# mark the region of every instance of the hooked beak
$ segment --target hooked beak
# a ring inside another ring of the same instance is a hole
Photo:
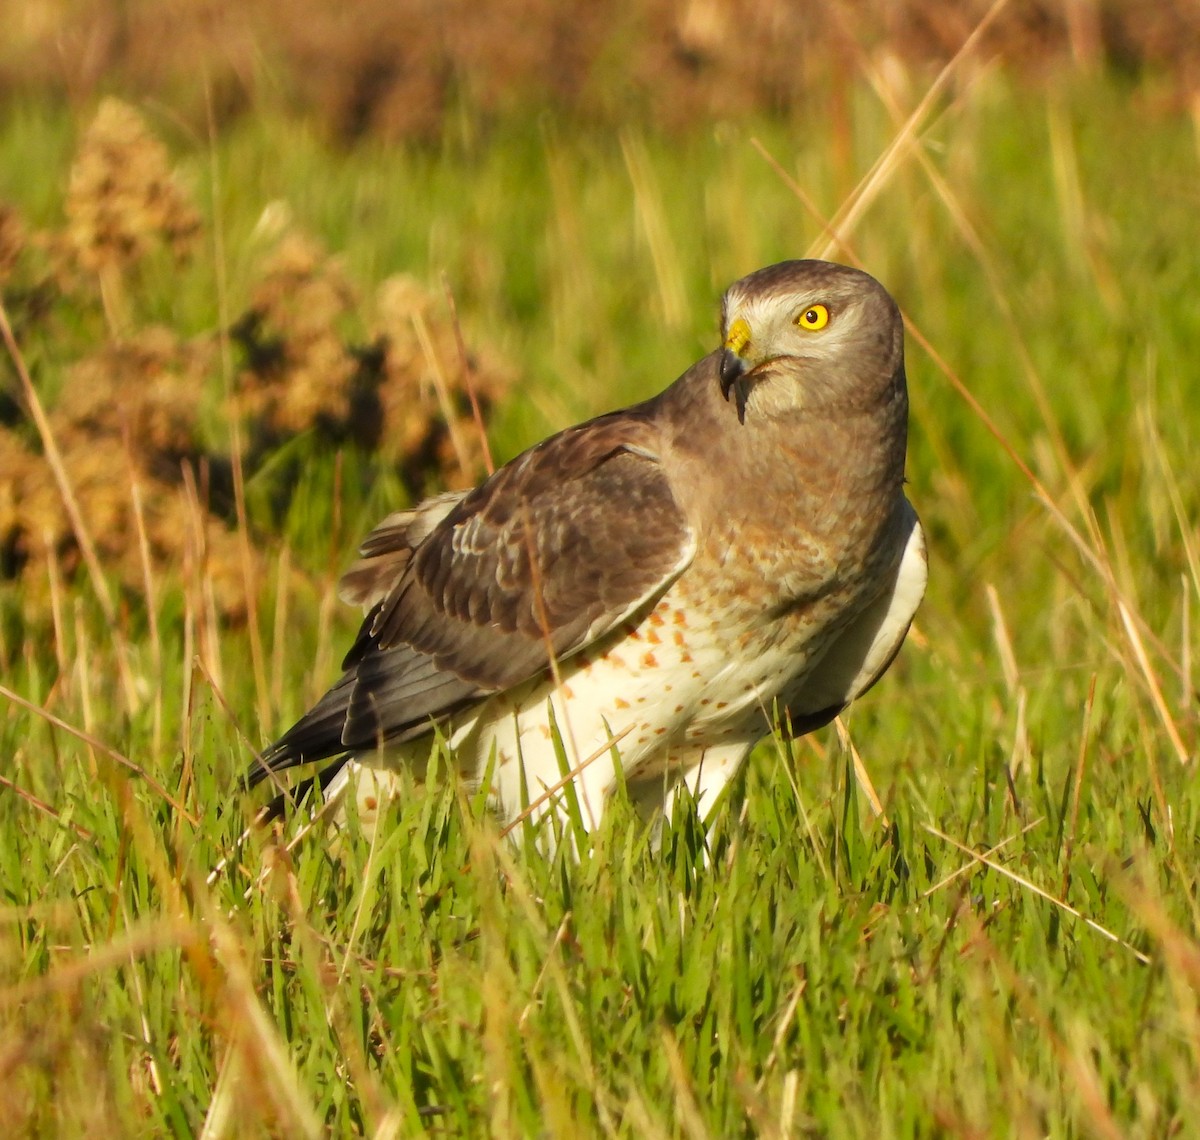
[[[747,369],[747,362],[730,349],[726,348],[722,350],[720,365],[720,384],[723,397],[727,400],[729,399],[730,391],[738,380],[743,376]]]
[[[723,397],[728,400],[732,389],[735,393],[739,422],[744,422],[745,407],[749,384],[743,379],[751,364],[743,354],[749,345],[751,337],[749,326],[745,320],[740,318],[731,324],[724,342],[720,363],[720,384]]]
[[[749,369],[749,363],[743,354],[750,344],[751,334],[748,323],[743,319],[739,318],[730,325],[724,342],[720,366],[720,380],[723,397],[728,400],[730,391],[735,383]]]

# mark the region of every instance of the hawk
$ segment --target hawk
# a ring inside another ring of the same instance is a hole
[[[585,825],[595,825],[620,781],[643,812],[669,807],[684,786],[705,814],[755,745],[776,723],[797,736],[827,723],[882,676],[901,646],[926,586],[927,566],[922,528],[904,493],[908,407],[901,313],[877,280],[853,268],[817,260],[792,260],[759,270],[733,284],[722,298],[722,344],[655,397],[560,432],[519,455],[470,492],[442,495],[389,516],[368,536],[342,583],[342,598],[364,606],[367,614],[333,687],[253,763],[251,785],[292,767],[335,758],[320,778],[329,798],[356,786],[360,809],[369,817],[405,767],[421,778],[437,732],[466,780],[487,781],[500,817],[511,820],[529,806],[562,813],[563,751]]]

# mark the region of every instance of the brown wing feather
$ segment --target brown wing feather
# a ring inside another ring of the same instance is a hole
[[[382,655],[400,647],[433,664],[439,685],[453,679],[473,685],[480,694],[500,691],[539,673],[553,656],[563,659],[618,622],[638,603],[664,589],[690,557],[692,536],[650,446],[653,435],[641,419],[622,413],[561,434],[520,457],[458,503],[415,551],[401,582],[380,607],[344,664],[358,672],[344,735],[347,742],[403,730],[410,721],[415,695],[399,676],[417,667],[380,669]]]
[[[661,593],[691,559],[694,539],[655,454],[656,431],[644,407],[606,416],[553,437],[517,458],[459,501],[405,555],[398,525],[375,548],[395,557],[386,570],[399,578],[367,617],[343,665],[345,675],[313,710],[261,756],[254,772],[260,780],[266,772],[418,735],[468,704],[538,674],[553,656],[565,659]],[[362,588],[363,597],[376,596],[377,582]]]

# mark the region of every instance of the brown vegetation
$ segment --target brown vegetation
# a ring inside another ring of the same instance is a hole
[[[319,115],[332,135],[437,138],[450,111],[464,105],[479,123],[508,110],[553,105],[586,117],[619,120],[631,113],[672,126],[754,111],[803,112],[817,89],[851,70],[860,50],[914,66],[939,65],[949,58],[992,5],[992,0],[833,0],[819,5],[795,0],[352,0],[336,5],[310,0],[24,0],[0,49],[0,89],[63,93],[82,100],[115,83],[128,93],[169,94],[175,107],[190,102],[202,122],[207,96],[220,118],[275,100]],[[1056,62],[1162,72],[1183,95],[1200,90],[1200,6],[1189,0],[1012,0],[988,31],[983,54],[1021,68],[1040,68]]]

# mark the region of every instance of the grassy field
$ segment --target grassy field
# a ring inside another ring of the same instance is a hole
[[[656,391],[715,343],[716,302],[730,280],[773,260],[815,252],[861,263],[892,289],[910,321],[910,493],[931,539],[931,590],[900,661],[838,731],[760,746],[707,840],[684,811],[655,853],[629,807],[618,803],[577,863],[503,843],[479,802],[447,779],[406,797],[374,839],[309,837],[287,851],[272,834],[254,834],[226,872],[210,879],[258,804],[237,786],[249,758],[328,684],[356,623],[332,592],[360,534],[407,492],[382,457],[303,435],[245,472],[249,623],[224,616],[194,565],[152,564],[141,590],[48,561],[1,588],[0,796],[0,1127],[6,1135],[445,1135],[1145,1137],[1200,1135],[1200,869],[1194,664],[1200,580],[1197,381],[1200,121],[1116,81],[1071,79],[1024,91],[985,71],[935,97],[909,147],[887,99],[909,110],[923,92],[858,89],[847,117],[817,101],[802,127],[732,122],[684,137],[577,130],[551,116],[478,134],[452,129],[441,149],[325,148],[303,124],[247,120],[212,144],[181,129],[160,106],[141,110],[168,147],[201,215],[201,238],[186,265],[155,253],[122,286],[123,331],[164,324],[183,338],[210,338],[246,307],[271,230],[291,226],[332,250],[358,301],[336,319],[347,340],[369,336],[369,297],[400,270],[454,294],[466,343],[505,360],[515,382],[491,421],[491,449],[503,460],[556,427]],[[9,105],[0,124],[0,194],[32,228],[61,226],[68,169],[85,121]],[[62,398],[70,367],[112,334],[117,318],[85,285],[45,316],[4,292],[23,356],[48,409]],[[240,358],[219,339],[202,393],[201,432],[232,454],[228,396]],[[856,751],[880,796],[881,816],[853,774]],[[9,425],[35,438],[15,404]]]

